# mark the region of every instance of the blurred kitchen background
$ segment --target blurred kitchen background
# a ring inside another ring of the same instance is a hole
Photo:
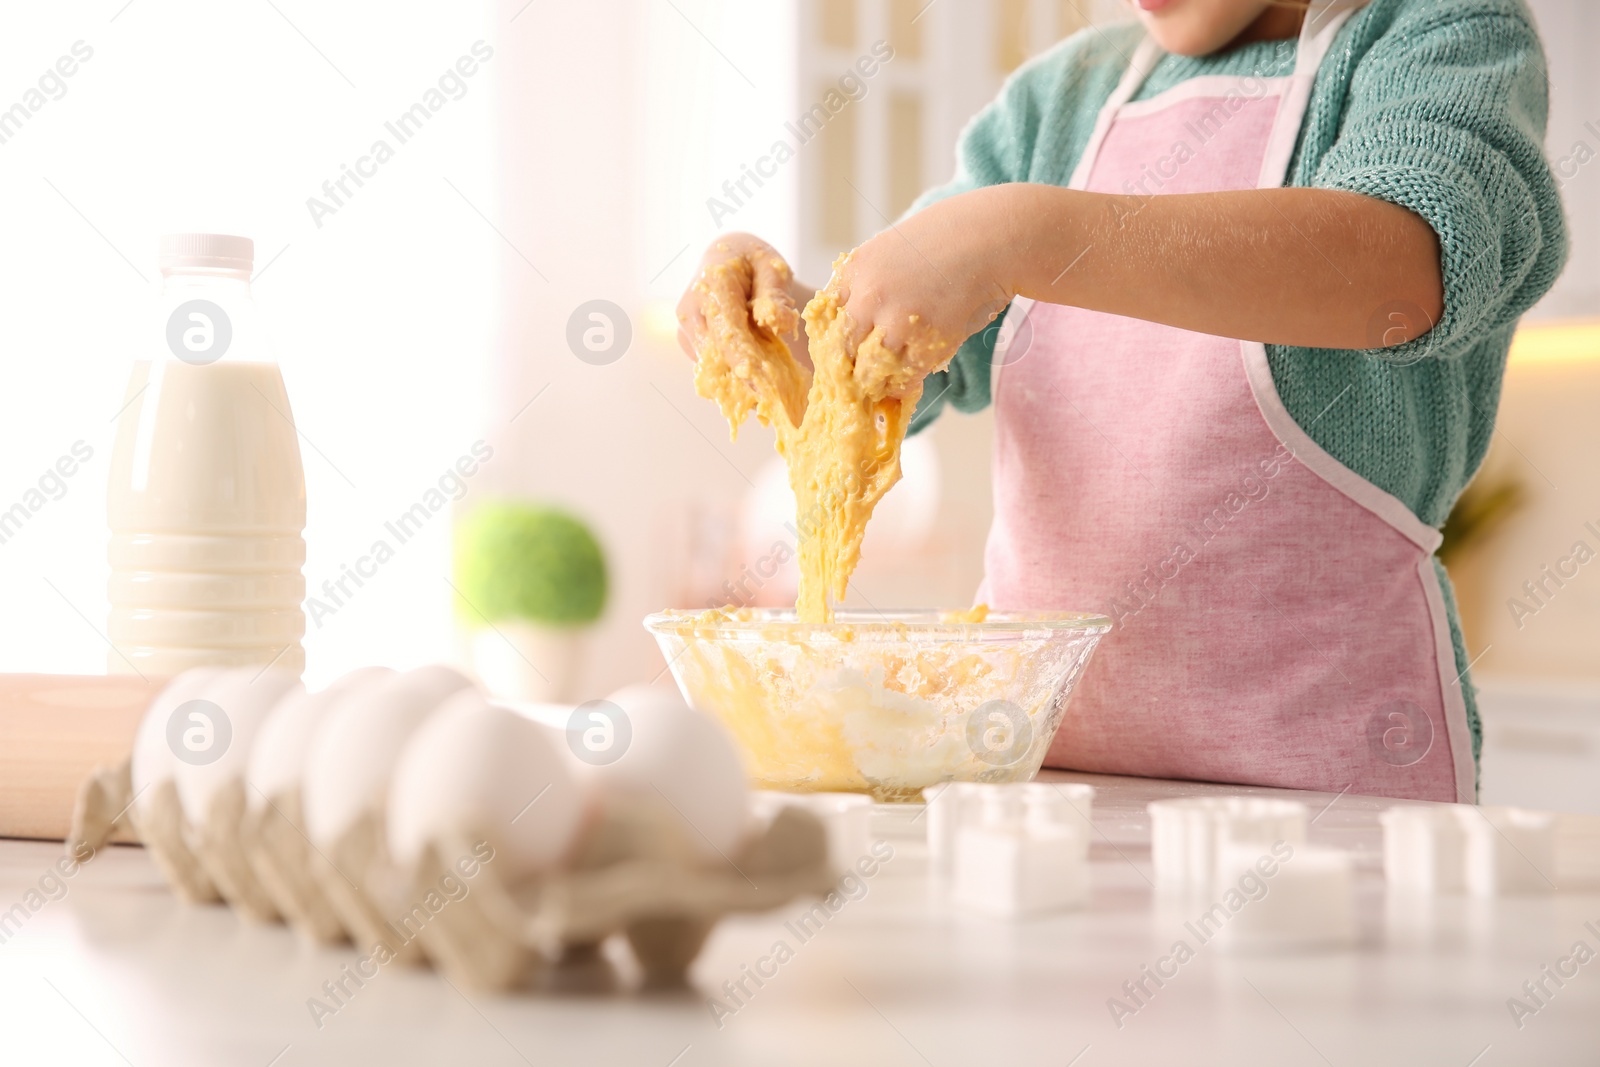
[[[606,611],[586,638],[579,696],[657,675],[662,661],[638,620],[660,607],[791,601],[793,579],[775,563],[792,549],[786,488],[766,431],[751,425],[734,444],[714,407],[696,397],[671,310],[707,242],[722,229],[750,230],[769,239],[816,285],[835,254],[885,226],[925,187],[949,177],[957,132],[1022,61],[1090,23],[1127,17],[1119,0],[626,0],[312,5],[301,0],[115,0],[81,5],[6,5],[0,23],[0,182],[9,221],[0,255],[0,339],[8,386],[0,395],[0,512],[27,501],[0,530],[0,670],[94,672],[105,666],[105,466],[131,360],[150,355],[158,235],[187,230],[244,234],[256,240],[256,297],[276,343],[301,436],[309,501],[307,587],[316,596],[481,440],[494,450],[453,510],[508,495],[563,507],[595,529],[610,570]],[[1600,812],[1600,562],[1573,563],[1574,545],[1600,546],[1600,165],[1600,78],[1588,56],[1600,36],[1600,9],[1587,0],[1531,0],[1549,48],[1553,94],[1549,142],[1574,231],[1574,256],[1560,285],[1527,320],[1512,356],[1493,453],[1449,530],[1450,555],[1487,722],[1484,800]],[[871,529],[855,586],[871,606],[966,605],[976,585],[989,515],[990,417],[949,414],[905,452],[906,475]],[[308,682],[374,661],[402,667],[457,654],[450,562],[451,515],[439,514],[351,597],[307,628]],[[80,441],[93,456],[34,507],[28,490]],[[401,144],[387,126],[433,91],[443,103]],[[35,106],[24,96],[62,55],[90,53]],[[481,40],[475,74],[451,75]],[[331,195],[348,168],[373,172]],[[393,158],[362,164],[383,139]]]

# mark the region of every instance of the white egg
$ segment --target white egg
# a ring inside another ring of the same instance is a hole
[[[285,693],[298,686],[297,677],[285,671],[248,666],[227,669],[207,684],[201,699],[215,707],[192,710],[179,737],[180,751],[175,751],[173,776],[186,819],[193,825],[201,824],[208,816],[213,795],[218,787],[243,775],[255,737],[271,711]]]
[[[503,707],[492,705],[477,691],[453,694],[409,739],[394,772],[387,805],[388,837],[392,856],[403,865],[414,865],[427,841],[449,834],[462,836],[468,846],[485,839],[498,848],[495,863],[505,878],[515,880],[550,869],[567,853],[582,821],[585,804],[582,790],[548,728]]]
[[[177,676],[157,695],[148,707],[137,731],[130,761],[130,775],[137,812],[146,811],[158,783],[172,777],[177,760],[168,742],[169,719],[179,706],[202,695],[208,685],[224,673],[221,668],[202,667],[189,670]]]
[[[677,693],[663,687],[636,685],[620,690],[606,698],[625,712],[629,737],[622,755],[611,762],[593,765],[587,774],[599,794],[625,795],[665,803],[684,824],[686,840],[707,860],[726,859],[738,845],[747,827],[748,775],[728,730],[714,719],[687,706]]]
[[[450,695],[473,685],[462,673],[442,665],[430,665],[396,675],[364,688],[339,704],[322,728],[316,731],[307,754],[302,789],[308,833],[319,846],[332,845],[364,812],[380,809],[385,801],[393,768],[408,738],[422,721]]]
[[[395,675],[393,670],[383,667],[366,667],[349,672],[319,692],[309,693],[302,687],[294,688],[280,700],[261,727],[251,751],[247,772],[249,807],[254,810],[264,806],[269,798],[298,788],[303,776],[307,754],[316,731],[341,702],[357,692]]]

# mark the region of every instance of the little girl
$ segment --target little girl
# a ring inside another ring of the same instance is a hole
[[[1019,70],[962,134],[954,180],[925,194],[901,221],[856,249],[836,279],[855,330],[900,351],[914,324],[966,342],[933,358],[911,345],[902,357],[927,378],[913,432],[950,404],[965,412],[995,404],[994,515],[978,597],[998,610],[1100,610],[1116,623],[1082,680],[1047,762],[1064,768],[1471,803],[1481,736],[1450,586],[1434,554],[1448,511],[1481,462],[1492,431],[1504,363],[1517,318],[1551,287],[1566,258],[1566,234],[1554,181],[1542,149],[1548,102],[1546,63],[1524,0],[1136,0],[1138,24],[1084,30]],[[715,242],[703,268],[735,255],[771,265],[777,253],[747,234]],[[753,294],[803,302],[811,293],[770,267],[755,274]],[[693,286],[678,308],[691,355],[705,326]]]

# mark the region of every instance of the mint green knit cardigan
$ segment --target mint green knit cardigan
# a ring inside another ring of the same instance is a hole
[[[1484,457],[1493,429],[1507,352],[1518,317],[1551,288],[1566,260],[1567,238],[1557,186],[1542,148],[1548,112],[1548,74],[1544,54],[1524,0],[1374,0],[1347,21],[1319,73],[1290,171],[1289,185],[1353,191],[1402,205],[1430,222],[1440,239],[1446,295],[1443,318],[1428,335],[1380,352],[1266,346],[1273,377],[1287,409],[1319,445],[1356,472],[1403,501],[1425,522],[1439,527]],[[1133,24],[1081,31],[1018,70],[961,134],[955,178],[921,196],[911,210],[977,187],[1012,182],[1067,185],[1101,111],[1125,70],[1143,30]],[[1287,75],[1294,69],[1296,41],[1263,41],[1205,57],[1164,56],[1134,99],[1147,99],[1195,76],[1227,74]],[[964,343],[948,370],[930,377],[911,432],[928,425],[946,405],[971,413],[989,404],[993,330],[989,329]],[[1438,560],[1476,755],[1481,751],[1481,729],[1452,591]]]

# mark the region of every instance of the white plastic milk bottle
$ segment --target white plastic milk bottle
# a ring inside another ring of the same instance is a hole
[[[281,374],[258,322],[250,292],[254,242],[247,238],[209,234],[179,234],[162,237],[160,261],[163,289],[156,351],[135,363],[119,418],[108,491],[111,567],[108,670],[169,677],[193,666],[262,664],[298,674],[303,670],[305,488],[296,429]]]

